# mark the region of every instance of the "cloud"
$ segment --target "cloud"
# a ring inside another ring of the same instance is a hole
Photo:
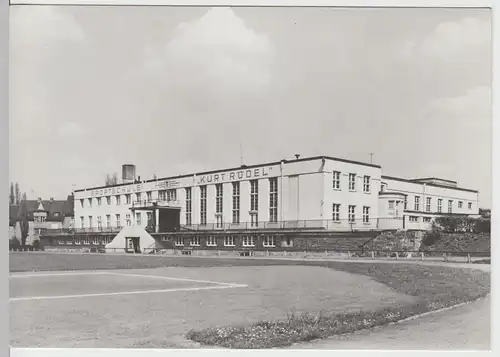
[[[195,87],[206,91],[212,95],[219,92],[258,92],[269,84],[271,76],[271,67],[273,56],[273,48],[267,37],[257,33],[245,25],[244,21],[240,18],[229,8],[212,8],[200,19],[190,23],[182,23],[176,29],[170,41],[159,51],[149,49],[145,68],[153,75],[162,75],[167,77],[167,81],[177,89],[186,88],[191,92]]]
[[[410,41],[404,43],[402,50],[403,57],[410,57],[416,55],[420,55],[438,58],[444,60],[451,60],[462,57],[480,50],[491,47],[492,34],[491,33],[491,22],[474,18],[466,18],[459,21],[453,22],[443,22],[436,26],[432,34],[424,38],[422,42],[418,44]]]
[[[11,8],[10,25],[9,29],[11,38],[16,40],[11,42],[18,46],[32,46],[36,45],[42,48],[47,49],[61,41],[79,41],[84,39],[85,35],[82,29],[77,23],[71,14],[66,12],[60,8],[53,6],[22,6]]]
[[[82,134],[83,131],[81,127],[78,123],[72,121],[68,122],[67,122],[62,125],[57,129],[57,133],[59,136],[66,137],[71,137],[76,136]]]

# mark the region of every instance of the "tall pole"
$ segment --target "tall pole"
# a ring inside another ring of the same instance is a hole
[[[372,158],[373,160],[373,155],[375,154],[371,153],[369,154],[370,156],[370,164],[374,163],[373,162],[373,161]]]

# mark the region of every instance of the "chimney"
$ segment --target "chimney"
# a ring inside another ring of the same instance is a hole
[[[300,154],[295,154],[296,159],[298,160],[300,158]]]
[[[50,200],[51,202],[55,200],[54,199],[53,197],[50,197]]]

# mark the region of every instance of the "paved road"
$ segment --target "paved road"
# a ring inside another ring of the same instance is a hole
[[[439,312],[401,323],[343,336],[335,336],[331,338],[293,346],[292,349],[321,349],[394,350],[491,350],[490,333],[490,296],[466,305],[445,311]],[[490,271],[490,265],[474,265],[474,268]]]

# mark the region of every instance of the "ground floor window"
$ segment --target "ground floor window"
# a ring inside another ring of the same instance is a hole
[[[200,238],[196,236],[195,237],[191,237],[190,244],[190,246],[199,246],[200,244]]]
[[[217,236],[208,236],[207,239],[206,245],[209,246],[217,246],[216,237]]]
[[[235,246],[235,244],[234,237],[232,236],[225,236],[224,241],[224,246],[230,247]]]
[[[182,236],[177,236],[179,237],[176,237],[175,241],[175,245],[178,246],[183,246],[184,244],[184,240]]]
[[[61,245],[65,245],[66,243],[66,241],[60,240],[58,240],[58,244]]]
[[[275,236],[264,236],[263,245],[265,247],[275,247]]]
[[[355,223],[355,206],[353,205],[349,205],[348,208],[348,217],[349,223]]]
[[[81,243],[80,239],[75,239],[73,243],[76,245],[80,245]]]
[[[242,239],[242,243],[243,247],[251,247],[255,246],[255,241],[254,236],[243,236]]]
[[[431,222],[432,218],[430,217],[425,217],[424,216],[423,221],[427,223],[430,222]]]
[[[87,236],[86,238],[83,238],[83,244],[89,245],[90,244],[90,240]]]
[[[416,216],[409,216],[409,221],[412,222],[418,222],[418,217]]]
[[[370,207],[364,206],[363,209],[363,222],[364,224],[368,224],[370,221],[370,217],[369,219],[370,213]]]
[[[99,245],[99,239],[96,237],[94,237],[92,241],[92,244],[97,245]]]

